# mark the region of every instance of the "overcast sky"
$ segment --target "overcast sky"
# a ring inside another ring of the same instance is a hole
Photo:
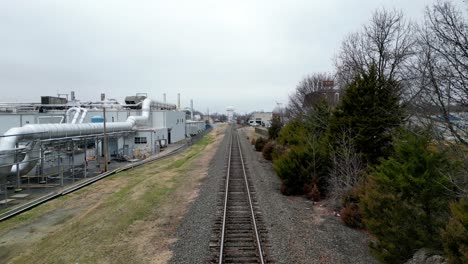
[[[257,110],[271,111],[277,102],[285,103],[299,81],[310,72],[333,72],[333,57],[337,52],[344,37],[351,32],[359,30],[370,18],[374,10],[384,7],[402,9],[411,20],[421,20],[425,6],[433,2],[428,0],[353,0],[255,1],[189,0],[185,1],[125,0],[0,0],[0,85],[2,93],[0,101],[39,101],[41,95],[53,95],[75,91],[78,98],[84,101],[99,100],[101,92],[122,102],[126,95],[133,95],[138,92],[148,93],[151,98],[162,101],[162,94],[166,92],[168,102],[176,103],[177,93],[181,93],[183,106],[188,106],[190,98],[194,100],[195,108],[203,112],[223,112],[227,106],[232,106],[241,113]]]

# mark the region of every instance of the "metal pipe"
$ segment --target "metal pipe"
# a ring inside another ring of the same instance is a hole
[[[103,127],[103,134],[104,136],[103,141],[104,163],[104,172],[107,172],[108,168],[108,156],[107,158],[108,151],[107,147],[108,149],[106,130],[106,109],[107,108],[103,107],[103,116],[104,120]]]
[[[72,119],[71,124],[75,124],[80,115],[81,111],[81,108],[77,108],[77,110],[74,115],[73,117],[73,121]]]
[[[177,110],[180,111],[180,93],[178,93],[177,96]]]
[[[24,140],[29,141],[39,139],[37,140],[65,137],[82,136],[94,134],[102,134],[104,123],[85,123],[83,124],[32,124],[21,127],[15,127],[8,130],[0,140],[0,165],[6,164],[10,164],[14,162],[14,156],[11,155],[11,151],[16,150],[16,144]],[[134,130],[139,126],[146,124],[149,120],[151,101],[150,99],[145,99],[142,104],[142,112],[141,116],[129,116],[125,122],[116,122],[106,123],[106,132],[111,133],[125,131]],[[11,166],[0,166],[0,177],[8,175],[11,170]]]
[[[87,114],[87,111],[89,111],[85,108],[80,108],[82,112],[79,122],[80,124],[83,123],[84,120]]]
[[[37,155],[33,155],[38,151],[34,149],[35,145],[35,143],[34,142],[30,150],[26,153],[24,158],[22,161],[18,161],[17,165],[11,167],[10,176],[13,176],[18,175],[18,169],[19,171],[19,176],[21,176],[25,175],[34,168],[38,161],[38,159]]]
[[[66,112],[66,121],[67,123],[71,123],[71,119],[70,116],[71,112],[75,111],[75,116],[78,111],[79,114],[80,109],[77,107],[73,107],[69,108]]]
[[[192,103],[190,104],[191,110],[190,108],[191,114],[191,120],[195,120],[193,118],[193,110],[194,112],[193,104],[193,100],[192,98],[190,102]]]

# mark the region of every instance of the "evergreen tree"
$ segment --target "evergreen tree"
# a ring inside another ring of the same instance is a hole
[[[392,131],[402,123],[403,115],[396,92],[398,89],[398,83],[392,80],[388,80],[383,77],[378,77],[375,67],[370,67],[369,72],[363,72],[345,89],[345,93],[340,104],[336,108],[330,121],[328,133],[328,143],[333,146],[345,130],[353,140],[353,144],[357,152],[362,153],[364,160],[370,164],[376,164],[379,158],[388,156],[390,152],[391,148]]]
[[[271,126],[268,128],[269,138],[274,140],[275,139],[277,138],[281,129],[283,125],[283,124],[279,115],[274,114],[271,121]]]
[[[303,115],[299,115],[284,126],[281,130],[277,139],[278,143],[283,145],[288,149],[284,153],[273,160],[274,169],[283,182],[283,193],[292,194],[301,194],[307,191],[304,185],[314,184],[321,194],[326,194],[326,179],[328,172],[329,159],[326,146],[323,142],[322,138],[325,133],[331,113],[331,109],[326,101],[321,101]]]
[[[326,100],[322,98],[318,103],[314,104],[312,108],[305,114],[304,119],[305,126],[308,132],[309,139],[314,138],[319,141],[326,132],[328,124],[331,116],[332,110],[330,106]]]
[[[306,144],[307,135],[307,131],[305,127],[301,117],[296,117],[288,122],[280,131],[277,140],[278,143],[288,147],[298,145],[302,145]]]
[[[444,175],[455,168],[445,154],[430,150],[430,138],[426,136],[418,136],[405,132],[403,137],[395,142],[395,153],[371,171],[365,194],[361,199],[360,205],[366,226],[371,233],[376,236],[377,242],[371,245],[372,252],[380,260],[387,263],[400,263],[411,257],[416,250],[423,247],[437,249],[441,249],[441,238],[440,233],[448,218],[448,204],[452,198],[448,190],[451,186],[449,181]]]
[[[329,151],[324,138],[331,115],[331,108],[327,101],[322,98],[318,103],[314,104],[310,110],[305,115],[303,119],[307,137],[307,146],[311,155],[310,163],[311,163],[310,172],[312,180],[317,187],[322,196],[328,192],[328,178],[330,162]]]
[[[468,263],[468,200],[465,198],[463,198],[458,201],[450,205],[452,215],[445,229],[442,234],[442,239],[445,251],[448,257],[449,263],[453,264],[457,264]]]
[[[305,145],[296,145],[291,147],[288,151],[273,161],[273,166],[277,174],[280,178],[283,184],[283,188],[282,192],[287,195],[292,194],[302,194],[304,190],[304,185],[311,183],[311,174],[312,168],[311,166],[312,154],[309,147],[308,149]]]

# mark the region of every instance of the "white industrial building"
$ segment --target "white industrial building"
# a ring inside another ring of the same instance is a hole
[[[273,116],[273,113],[271,112],[254,112],[250,117],[248,121],[248,122],[250,125],[267,126],[271,125],[271,121]]]
[[[108,161],[115,159],[122,160],[142,159],[156,153],[169,144],[182,141],[188,136],[195,135],[205,129],[205,121],[191,121],[187,122],[185,112],[178,110],[175,104],[170,104],[155,101],[150,99],[145,95],[129,96],[125,98],[125,104],[120,104],[113,100],[105,100],[104,95],[99,102],[83,102],[77,101],[72,93],[71,100],[59,97],[42,97],[41,103],[0,103],[0,193],[13,181],[18,188],[26,175],[28,179],[38,183],[51,182],[60,177],[62,186],[66,175],[73,177],[86,177],[92,162],[98,167],[102,165],[105,150]],[[105,137],[107,141],[107,148],[104,147]],[[104,125],[104,114],[106,121]]]

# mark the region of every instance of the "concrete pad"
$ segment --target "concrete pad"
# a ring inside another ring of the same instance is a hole
[[[13,201],[16,199],[3,199],[5,200],[0,200],[0,204],[5,204]]]
[[[16,194],[9,197],[13,198],[24,198],[30,195],[31,194]]]

